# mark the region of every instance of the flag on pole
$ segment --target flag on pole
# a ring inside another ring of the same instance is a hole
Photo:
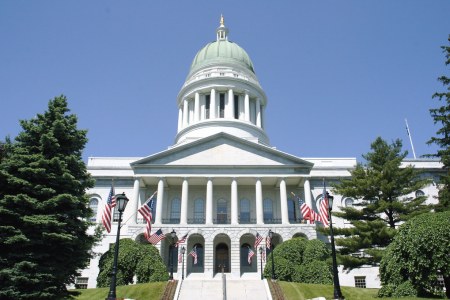
[[[146,230],[144,231],[144,235],[146,239],[149,239],[151,231],[151,227],[153,216],[153,209],[154,203],[153,194],[138,210],[138,211],[143,217],[146,221]]]
[[[156,245],[160,241],[165,238],[165,236],[160,228],[158,231],[157,231],[148,238],[148,240],[151,244]]]
[[[263,251],[261,253],[261,259],[264,261],[262,262],[266,262],[266,256],[267,248],[263,248]]]
[[[263,238],[257,231],[255,239],[254,248],[257,249],[257,248],[263,239]]]
[[[319,210],[321,220],[320,220],[324,226],[328,226],[329,224],[328,201],[328,197],[325,186],[325,180],[323,183],[323,188],[322,199]]]
[[[183,255],[181,251],[180,250],[178,257],[178,263],[182,263],[182,257]]]
[[[196,265],[198,261],[197,260],[198,255],[197,257],[197,255],[196,246],[194,246],[190,253],[187,255],[191,255],[193,258],[194,259],[193,264]]]
[[[271,240],[270,236],[267,236],[266,239],[266,249],[269,249],[270,251],[271,247]]]
[[[252,262],[252,258],[255,254],[255,253],[250,247],[249,245],[248,248],[248,263],[250,266]]]
[[[178,244],[183,244],[186,240],[188,236],[188,233],[186,233],[183,237],[176,242],[174,247],[178,247],[180,245]]]
[[[102,221],[103,225],[109,234],[111,230],[112,214],[113,209],[116,205],[116,201],[115,197],[114,186],[112,182],[109,194],[106,202],[104,208],[102,216]]]

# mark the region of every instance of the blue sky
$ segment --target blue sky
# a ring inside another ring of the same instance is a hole
[[[178,117],[176,97],[188,73],[191,62],[198,50],[214,39],[220,16],[224,15],[230,39],[245,49],[253,61],[258,78],[268,97],[265,125],[273,147],[300,157],[360,157],[370,150],[370,144],[378,135],[389,141],[400,137],[411,158],[412,153],[405,127],[405,117],[409,124],[417,156],[437,151],[435,146],[427,146],[426,142],[437,130],[428,110],[441,104],[431,98],[432,94],[443,89],[436,77],[449,74],[440,45],[447,45],[450,32],[450,0],[311,1],[84,1],[19,1],[5,0],[0,2],[0,140],[9,135],[14,138],[20,130],[19,120],[31,118],[47,109],[48,100],[61,94],[68,96],[70,110],[79,117],[79,128],[88,129],[89,141],[84,152],[84,159],[90,156],[146,156],[164,150],[174,142]]]

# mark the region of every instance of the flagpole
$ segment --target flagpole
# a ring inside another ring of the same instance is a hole
[[[408,124],[406,117],[405,120],[407,132],[410,142],[413,154],[414,159],[416,159],[416,155],[412,140],[412,136],[411,136]]]

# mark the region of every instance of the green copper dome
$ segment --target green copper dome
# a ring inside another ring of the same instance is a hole
[[[253,64],[249,56],[244,49],[235,43],[231,42],[227,40],[217,40],[217,41],[209,43],[198,52],[193,61],[190,70],[191,72],[205,66],[215,64],[225,63],[238,64],[244,67],[254,73]]]
[[[225,26],[223,16],[221,16],[220,25],[216,30],[217,36],[217,40],[208,44],[199,51],[195,57],[191,65],[190,72],[191,74],[196,71],[204,67],[217,64],[237,64],[254,73],[253,64],[245,50],[235,43],[228,41],[228,30]]]

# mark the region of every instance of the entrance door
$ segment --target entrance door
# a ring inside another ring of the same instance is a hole
[[[222,268],[225,273],[226,273],[230,272],[229,263],[228,245],[222,243],[216,246],[215,269],[215,272],[218,273],[222,272]]]

